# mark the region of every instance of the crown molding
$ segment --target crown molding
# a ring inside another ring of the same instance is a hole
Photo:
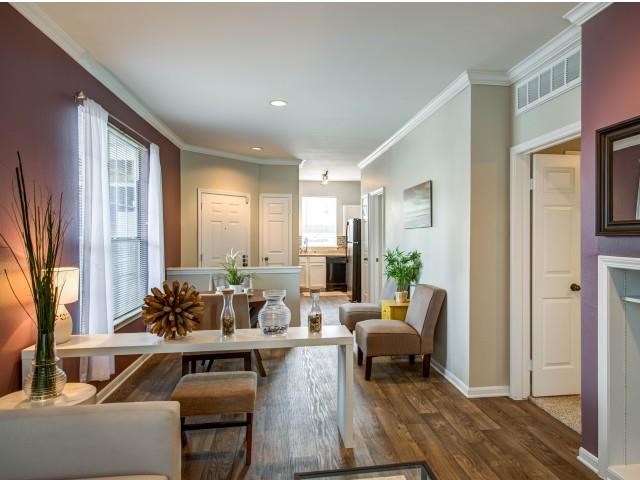
[[[576,25],[572,25],[561,32],[524,59],[512,67],[507,73],[511,83],[515,83],[530,75],[569,51],[581,45],[581,28]]]
[[[468,73],[465,71],[446,87],[397,131],[361,161],[357,164],[361,170],[371,163],[397,143],[454,97],[470,85]]]
[[[511,84],[506,72],[477,70],[469,70],[462,73],[407,122],[396,132],[366,157],[357,164],[361,170],[374,161],[412,131],[425,120],[431,116],[463,90],[471,85],[481,85],[508,86]]]
[[[612,4],[614,2],[581,2],[564,15],[562,17],[575,25],[581,26],[590,19]]]
[[[93,56],[74,40],[54,21],[39,7],[33,3],[11,3],[11,6],[44,34],[136,113],[180,149],[225,158],[263,165],[299,165],[300,160],[271,159],[254,157],[187,144],[161,120],[154,115],[145,104],[110,71],[96,60]],[[69,92],[70,99],[74,92]],[[81,90],[82,86],[78,85],[77,89]]]
[[[181,150],[190,152],[203,154],[213,156],[220,158],[236,160],[259,165],[286,166],[299,166],[302,161],[295,159],[260,158],[234,153],[187,144],[182,144]]]
[[[468,70],[467,73],[470,84],[479,85],[506,86],[510,86],[511,82],[507,73],[503,71],[474,70]]]
[[[128,88],[107,69],[103,66],[87,51],[74,40],[40,8],[35,3],[11,3],[11,6],[15,9],[71,57],[115,95],[126,104],[146,121],[178,147],[184,142],[163,122],[154,115]],[[71,99],[74,92],[68,92]],[[80,84],[78,90],[82,89]]]

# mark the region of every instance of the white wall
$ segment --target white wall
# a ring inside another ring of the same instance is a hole
[[[250,264],[255,267],[259,262],[259,197],[261,193],[286,193],[292,195],[292,265],[298,265],[298,213],[299,168],[295,166],[279,166],[261,165],[186,151],[181,151],[181,267],[197,267],[197,188],[204,188],[228,192],[249,193],[251,197],[250,211],[251,233]]]
[[[370,165],[362,171],[362,192],[366,193],[380,187],[385,186],[386,247],[421,251],[424,265],[420,281],[447,289],[447,312],[437,327],[434,358],[469,387],[502,387],[509,383],[508,292],[508,212],[510,120],[510,96],[508,87],[473,85],[461,92]],[[406,230],[402,228],[402,190],[426,180],[433,180],[433,228]]]
[[[434,358],[468,385],[469,375],[470,199],[471,87],[460,93],[398,143],[362,171],[362,192],[367,193],[380,187],[385,186],[385,240],[387,249],[397,246],[404,250],[417,250],[421,252],[424,265],[420,282],[432,284],[447,290],[447,311],[437,328]],[[433,228],[403,230],[402,225],[402,191],[426,180],[433,180]]]
[[[336,197],[337,211],[337,229],[338,235],[341,235],[343,230],[346,219],[343,218],[343,205],[360,205],[360,182],[356,181],[330,181],[327,185],[322,185],[320,181],[300,181],[300,185],[299,190],[300,200],[305,196],[325,196]]]
[[[510,357],[509,330],[509,157],[508,150],[510,139],[509,116],[510,102],[508,88],[493,86],[473,85],[472,90],[471,127],[471,201],[470,254],[471,262],[470,307],[470,387],[485,386],[504,386],[509,384],[509,361]]]
[[[512,138],[511,145],[517,145],[580,120],[581,110],[580,104],[581,100],[581,87],[577,86],[565,92],[518,115],[515,114],[515,108],[513,104],[515,96],[515,86],[511,87],[511,106]]]

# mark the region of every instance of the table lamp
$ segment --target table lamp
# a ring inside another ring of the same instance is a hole
[[[73,328],[73,322],[70,314],[65,305],[78,301],[79,297],[79,269],[74,267],[60,267],[54,269],[54,287],[59,288],[59,300],[56,315],[54,333],[56,344],[60,344],[66,342],[70,339]]]

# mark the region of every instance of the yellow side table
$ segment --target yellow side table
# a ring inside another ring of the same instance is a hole
[[[393,300],[381,300],[381,313],[382,319],[387,320],[400,320],[404,321],[406,316],[407,310],[410,302],[398,303]]]

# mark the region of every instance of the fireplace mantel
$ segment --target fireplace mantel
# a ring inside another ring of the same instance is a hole
[[[640,370],[640,258],[600,256],[598,260],[598,471],[602,478],[614,480],[640,479],[640,382],[629,380],[630,376],[637,377]]]

